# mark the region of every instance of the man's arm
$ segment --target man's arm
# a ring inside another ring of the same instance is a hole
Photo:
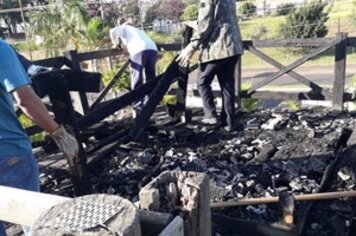
[[[46,108],[38,96],[36,95],[31,87],[27,85],[17,88],[12,91],[13,96],[16,102],[20,108],[24,113],[26,115],[44,130],[48,132],[48,133],[52,133],[59,128],[59,126],[48,113]]]
[[[212,0],[200,0],[199,5],[198,18],[197,25],[197,29],[192,38],[191,41],[190,45],[194,48],[196,49],[203,41],[207,39],[212,29],[212,25],[214,21],[215,5]]]

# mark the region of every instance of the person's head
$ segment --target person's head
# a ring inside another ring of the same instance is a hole
[[[122,17],[121,17],[117,19],[117,25],[124,25],[126,23],[126,19]]]

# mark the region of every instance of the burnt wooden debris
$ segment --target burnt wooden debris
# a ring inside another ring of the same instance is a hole
[[[202,134],[201,127],[192,121],[195,131],[190,127],[182,128],[181,124],[172,123],[162,126],[148,123],[152,117],[156,118],[157,106],[166,92],[177,95],[176,115],[185,112],[185,99],[187,92],[187,79],[189,74],[197,65],[183,71],[176,63],[172,62],[165,72],[136,89],[111,100],[102,102],[103,98],[108,92],[127,66],[127,61],[121,69],[106,88],[101,89],[100,74],[80,71],[80,63],[85,60],[98,59],[126,53],[112,48],[96,52],[79,53],[75,51],[69,52],[63,57],[39,61],[35,63],[60,69],[64,64],[72,70],[56,70],[37,75],[33,79],[35,91],[41,96],[49,95],[56,120],[69,126],[73,131],[81,145],[81,152],[76,160],[67,160],[76,196],[96,191],[98,184],[110,186],[106,191],[122,191],[132,198],[132,193],[144,186],[150,179],[169,167],[203,171],[218,180],[231,181],[231,192],[223,198],[218,196],[225,194],[227,189],[211,185],[212,199],[218,200],[217,204],[224,203],[223,199],[242,198],[237,192],[247,198],[256,197],[268,197],[288,188],[293,191],[311,193],[336,192],[338,188],[329,185],[338,169],[332,168],[342,164],[346,154],[345,148],[350,147],[341,142],[335,149],[325,148],[331,153],[320,153],[308,146],[308,151],[303,152],[297,147],[284,147],[286,139],[293,135],[292,131],[282,137],[274,137],[279,143],[270,150],[263,143],[259,143],[263,148],[251,143],[251,136],[269,142],[268,135],[275,135],[263,125],[276,118],[269,112],[261,111],[251,114],[259,124],[257,130],[248,130],[244,118],[238,119],[242,123],[233,135],[241,135],[247,133],[247,137],[238,137],[240,144],[245,148],[220,149],[222,146],[236,145],[222,140],[229,136],[214,128]],[[235,85],[238,104],[241,98],[303,99],[332,100],[334,110],[343,110],[343,102],[355,100],[355,96],[345,91],[345,75],[346,47],[356,45],[356,40],[340,32],[335,38],[244,41],[244,48],[278,69],[276,73],[260,83],[254,85],[247,91],[241,91],[241,62],[237,65],[236,72],[237,81]],[[230,213],[228,209],[217,210],[212,219],[218,225],[225,221],[233,232],[240,227],[258,235],[293,235],[304,232],[314,232],[319,229],[309,219],[321,203],[302,203],[302,210],[297,208],[301,206],[296,203],[294,210],[300,212],[290,221],[293,204],[289,200],[283,203],[279,209],[274,208],[264,215],[265,207],[245,207],[238,213]],[[297,67],[321,54],[335,46],[335,81],[332,90],[324,88],[294,71]],[[259,47],[314,47],[315,51],[289,65],[285,66],[260,51]],[[286,73],[312,89],[308,92],[297,92],[293,93],[281,92],[255,91]],[[102,120],[130,105],[135,101],[149,94],[149,99],[139,116],[134,120],[119,120],[115,125]],[[219,169],[231,161],[236,165],[223,170],[236,174],[236,168],[245,172],[246,176],[230,176],[229,180],[224,179],[225,171],[215,176],[215,171],[204,167],[204,162],[211,164],[210,153],[217,150],[222,150],[217,161]],[[291,124],[301,122],[303,116],[299,114],[281,112],[283,119],[273,126],[272,130],[290,129]],[[142,158],[149,160],[143,165],[149,169],[141,170],[138,180],[130,180],[131,170],[125,167]],[[282,216],[277,221],[284,223],[283,227],[252,221],[251,212],[261,217]],[[81,115],[73,109],[69,91],[81,92],[81,100],[85,113]],[[185,154],[175,158],[173,154],[179,147],[198,153],[202,160],[191,161],[192,154]],[[61,176],[67,172],[64,161],[58,169],[54,162],[46,164],[48,169]],[[119,170],[109,170],[116,173],[122,170],[123,173],[114,178],[108,178],[107,169],[113,161]],[[158,45],[159,50],[174,51],[181,50],[182,46],[177,44]],[[317,131],[307,131],[309,136],[302,136],[294,142],[318,136],[323,129],[320,124]],[[86,98],[86,92],[99,93],[99,97],[91,107]],[[259,178],[256,173],[263,175],[267,170],[268,176],[273,176],[272,184],[265,180],[261,180],[261,186],[256,183]],[[316,178],[315,182],[308,183],[311,178],[302,167],[309,164]],[[206,147],[203,151],[194,145],[205,143],[212,143],[212,147]],[[157,143],[145,137],[144,132],[153,137],[162,139]],[[26,130],[33,135],[39,130],[36,126]],[[88,170],[94,173],[91,180],[96,183],[93,191]],[[348,140],[349,131],[344,130],[341,139]],[[66,182],[61,192],[71,188],[71,183]],[[178,89],[170,89],[171,83],[178,81]],[[177,165],[181,158],[190,164]],[[310,116],[305,122],[312,123],[315,117]],[[119,188],[125,184],[129,185],[131,190]],[[264,188],[270,185],[274,187],[274,192]],[[230,152],[230,159],[221,161]],[[300,171],[307,175],[306,179],[300,176]],[[252,147],[246,152],[246,143]],[[237,184],[238,179],[243,182],[243,186]],[[335,117],[330,114],[330,120],[335,121]],[[96,173],[103,167],[103,174]],[[297,130],[306,128],[302,124]],[[142,153],[133,155],[132,151]],[[251,179],[247,172],[253,173]],[[157,154],[151,156],[145,152]],[[290,224],[295,224],[297,228],[293,228]],[[154,202],[155,194],[151,194]],[[187,38],[190,32],[186,31]],[[94,136],[95,142],[91,142]],[[150,145],[151,149],[144,145]],[[218,137],[214,136],[217,131]],[[324,144],[315,143],[320,146]]]
[[[69,165],[69,169],[75,189],[77,195],[82,195],[92,192],[89,176],[86,169],[86,157],[84,149],[83,150],[81,139],[77,125],[77,118],[72,103],[69,91],[79,91],[77,90],[89,92],[89,91],[96,92],[100,89],[100,75],[81,71],[80,76],[81,79],[85,78],[87,82],[85,86],[80,86],[82,82],[72,78],[68,75],[71,75],[78,79],[79,72],[74,71],[74,75],[73,75],[71,71],[51,71],[39,74],[33,78],[32,78],[35,91],[41,97],[48,95],[52,104],[52,110],[55,116],[55,120],[59,123],[65,125],[71,129],[79,143],[80,150],[78,156],[73,159],[66,157]]]
[[[147,210],[172,213],[178,211],[184,221],[184,235],[192,236],[195,235],[200,236],[207,235],[211,235],[211,226],[210,205],[209,207],[210,198],[209,181],[207,175],[203,173],[189,172],[167,172],[162,173],[139,191],[140,207]]]

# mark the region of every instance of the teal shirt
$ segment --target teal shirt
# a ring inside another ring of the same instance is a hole
[[[23,67],[17,57],[14,51],[7,43],[0,39],[0,155],[17,155],[31,153],[32,149],[29,139],[17,118],[14,108],[14,104],[11,92],[17,88],[30,84],[31,82]]]

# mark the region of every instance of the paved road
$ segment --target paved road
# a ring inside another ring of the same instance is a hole
[[[301,67],[296,69],[295,72],[296,72],[310,80],[315,83],[321,86],[332,85],[334,80],[334,66],[314,66],[312,67]],[[242,67],[242,82],[248,82],[254,84],[259,82],[267,78],[271,75],[278,71],[276,69],[271,69],[267,68],[263,69],[248,69],[244,70]],[[301,83],[287,75],[284,75],[266,86],[273,86],[280,85],[290,87],[290,86],[294,87],[298,87]],[[347,81],[350,81],[353,75],[356,75],[356,65],[347,65],[346,74]],[[194,84],[196,79],[196,71],[190,74],[190,83]]]

